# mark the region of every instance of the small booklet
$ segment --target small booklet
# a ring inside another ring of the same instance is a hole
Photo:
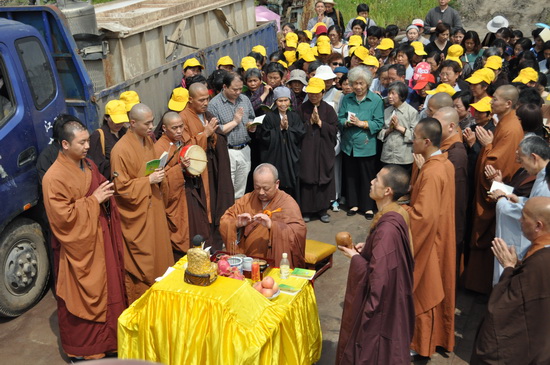
[[[279,284],[279,288],[281,292],[292,295],[296,295],[297,293],[301,291],[301,289],[285,284]]]
[[[159,164],[159,168],[164,169],[167,163],[168,157],[168,152],[166,151],[164,151],[160,157],[159,160],[160,160]]]
[[[513,187],[500,182],[494,181],[493,182],[490,189],[491,193],[492,192],[496,190],[501,190],[505,193],[508,194],[512,194],[512,193],[514,189]]]
[[[161,158],[157,159],[151,160],[146,163],[146,167],[145,176],[147,176],[154,172],[155,172],[155,170],[159,168],[163,170],[167,162],[168,156],[168,152],[165,151],[160,157]]]
[[[309,280],[312,280],[315,275],[316,271],[315,270],[311,270],[300,268],[295,268],[291,273],[291,275],[289,276],[297,277]]]
[[[270,106],[265,104],[261,104],[260,107],[260,109],[266,113],[273,111],[273,109],[272,111],[273,105]]]
[[[264,119],[266,115],[265,114],[260,116],[259,116],[255,118],[252,122],[249,123],[247,127],[256,126],[254,125],[259,125],[263,124]]]

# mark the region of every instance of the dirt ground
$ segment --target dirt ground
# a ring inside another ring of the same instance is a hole
[[[47,365],[68,363],[68,359],[63,354],[59,343],[56,305],[52,293],[48,292],[39,304],[20,317],[13,319],[0,319],[0,338],[2,359],[0,363],[16,365],[22,364]],[[333,267],[316,280],[315,287],[323,336],[323,349],[322,356],[318,364],[334,364],[336,348],[338,340],[343,301],[348,270],[349,260],[339,252],[335,252]],[[456,325],[456,347],[454,353],[438,353],[428,362],[418,362],[415,364],[466,364],[470,356],[476,329],[485,309],[485,297],[459,291],[457,298]],[[349,231],[356,242],[364,240],[370,224],[362,215],[347,217],[345,211],[331,212],[332,220],[328,225],[316,220],[308,223],[308,237],[333,244],[335,235],[338,231]]]

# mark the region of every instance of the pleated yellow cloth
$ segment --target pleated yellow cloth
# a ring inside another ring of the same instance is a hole
[[[279,283],[284,283],[302,289],[296,296],[283,293],[271,301],[252,288],[250,282],[220,277],[208,288],[184,283],[183,257],[175,266],[175,270],[161,281],[155,284],[120,316],[118,322],[118,357],[125,359],[141,359],[167,364],[312,364],[320,359],[322,344],[322,335],[314,291],[309,281],[299,278],[280,279],[279,269],[271,269],[268,274]]]

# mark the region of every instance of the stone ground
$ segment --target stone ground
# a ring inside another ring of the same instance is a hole
[[[40,303],[19,318],[11,319],[0,319],[0,342],[2,346],[0,363],[17,365],[22,364],[45,365],[69,363],[67,358],[62,353],[59,341],[55,300],[49,291]],[[334,364],[335,355],[338,338],[349,260],[338,251],[334,256],[334,266],[315,281],[315,287],[323,335],[323,349],[322,356],[318,364]],[[485,297],[459,290],[457,297],[456,326],[456,344],[455,351],[451,353],[436,353],[430,361],[416,362],[416,364],[468,364],[476,329],[485,309]],[[344,210],[336,213],[332,212],[332,221],[328,225],[316,220],[308,223],[308,237],[333,244],[335,235],[338,231],[349,231],[356,242],[364,240],[370,224],[362,215],[347,217]]]

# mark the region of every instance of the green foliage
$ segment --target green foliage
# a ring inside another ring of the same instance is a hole
[[[388,0],[357,0],[352,2],[344,1],[337,2],[336,8],[342,12],[345,22],[357,16],[356,12],[356,8],[359,3],[365,3],[369,5],[370,11],[370,15],[375,22],[381,26],[386,26],[390,24],[396,24],[402,29],[406,28],[414,18],[424,19],[428,11],[439,4],[436,0]],[[453,1],[449,4],[452,6],[455,1]]]

